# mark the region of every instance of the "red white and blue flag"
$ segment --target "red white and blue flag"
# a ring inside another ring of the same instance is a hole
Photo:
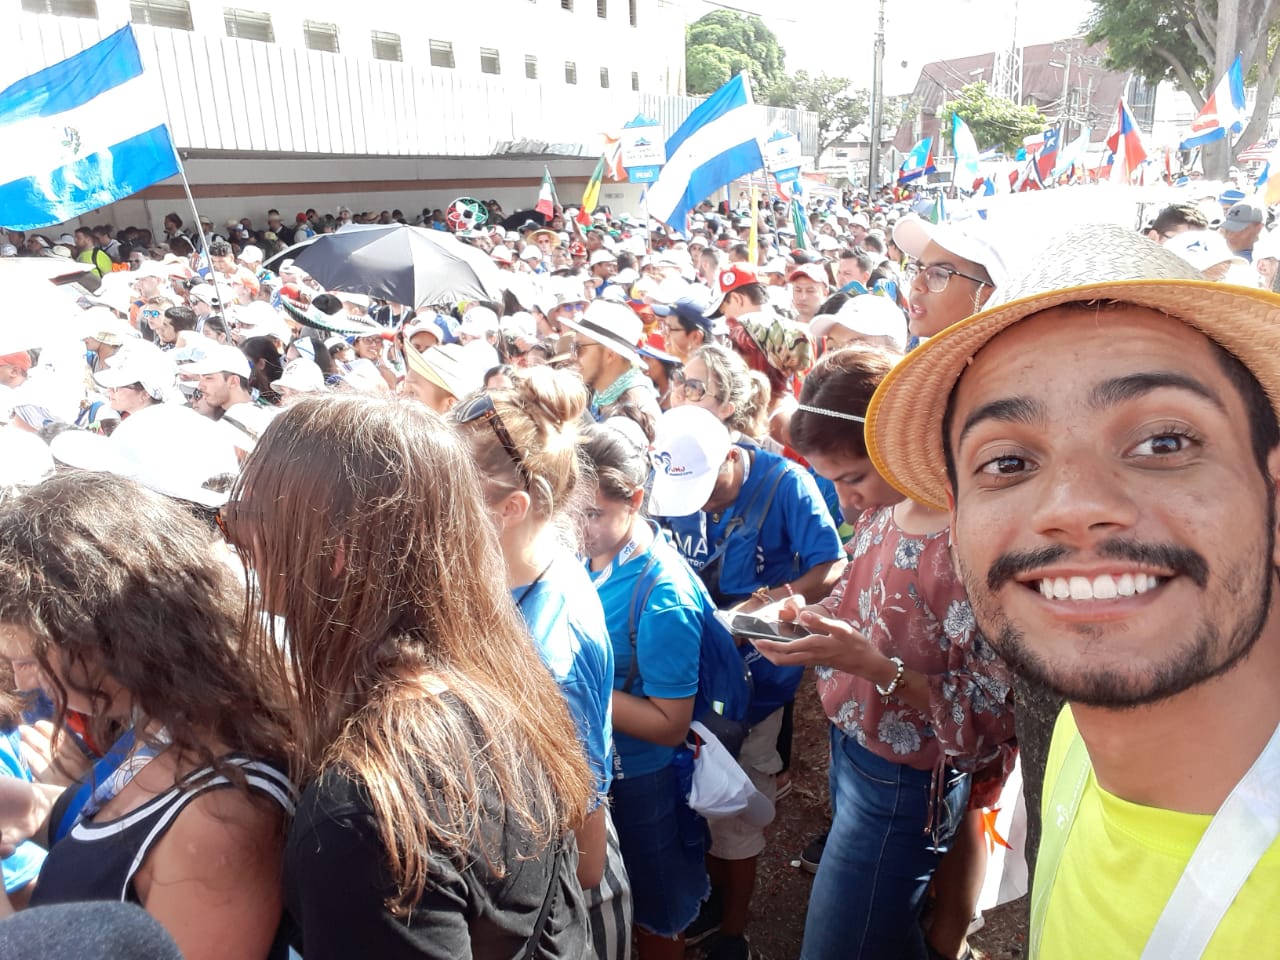
[[[1112,153],[1109,181],[1127,184],[1131,182],[1132,176],[1147,156],[1137,124],[1123,97],[1119,101],[1115,120],[1106,140],[1107,147]]]
[[[897,182],[901,185],[936,171],[932,149],[932,137],[926,137],[917,143],[908,154],[899,168]]]
[[[1277,145],[1277,139],[1273,139],[1266,141],[1258,142],[1241,151],[1237,156],[1237,162],[1251,162],[1268,161],[1275,150]]]
[[[1227,137],[1228,133],[1239,133],[1244,127],[1249,115],[1246,104],[1241,58],[1237,56],[1206,101],[1204,106],[1191,124],[1190,135],[1181,142],[1180,149],[1192,149]]]

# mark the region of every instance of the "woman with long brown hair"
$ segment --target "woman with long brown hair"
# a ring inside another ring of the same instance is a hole
[[[69,709],[88,715],[96,742],[110,743],[110,729],[128,728],[122,761],[109,775],[90,784],[87,795],[68,788],[50,809],[33,784],[32,807],[57,825],[71,802],[82,803],[70,831],[50,849],[31,898],[32,905],[92,900],[120,900],[138,903],[165,926],[187,958],[268,957],[281,916],[279,873],[293,792],[285,775],[271,764],[288,752],[287,730],[272,685],[250,666],[244,645],[244,590],[237,573],[214,551],[212,533],[176,502],[109,473],[75,472],[52,477],[0,505],[0,654],[29,678],[36,675],[55,705],[54,729],[61,732]]]
[[[293,765],[304,789],[286,847],[285,900],[307,960],[358,957],[581,957],[584,942],[583,909],[571,831],[583,824],[593,796],[592,782],[563,699],[529,639],[503,578],[492,575],[504,565],[467,443],[449,424],[421,405],[361,396],[301,400],[274,419],[248,460],[226,517],[227,533],[256,571],[258,607],[286,634],[264,643],[258,653],[265,672],[288,670],[291,711],[300,735]]]

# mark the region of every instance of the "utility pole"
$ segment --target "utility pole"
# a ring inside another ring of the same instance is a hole
[[[885,0],[879,0],[879,13],[878,26],[874,44],[874,55],[873,78],[871,98],[870,146],[868,180],[868,197],[873,198],[880,184],[881,129],[883,121],[883,60],[885,44],[884,37],[884,20]]]
[[[1063,72],[1063,86],[1060,104],[1060,116],[1062,144],[1065,145],[1069,137],[1069,127],[1071,120],[1071,113],[1069,106],[1070,85],[1069,87],[1072,54],[1072,50],[1068,48],[1066,54]]]

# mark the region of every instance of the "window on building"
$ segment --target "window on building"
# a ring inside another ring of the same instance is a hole
[[[606,66],[605,67],[600,68],[600,84],[601,88],[609,88],[610,85],[609,70]]]
[[[537,57],[533,55],[525,55],[525,74],[527,79],[538,79],[538,64]]]
[[[256,11],[236,8],[224,8],[224,19],[227,36],[237,38],[271,43],[275,41],[270,14]]]
[[[96,19],[98,15],[96,0],[22,0],[21,8],[24,12],[82,18]]]
[[[482,73],[497,75],[501,73],[499,51],[495,48],[480,48],[480,64]]]
[[[339,49],[338,26],[333,23],[305,20],[303,25],[304,39],[305,45],[308,49],[337,54]]]
[[[572,85],[577,84],[577,71],[575,63],[567,61],[565,64],[565,82]]]
[[[393,61],[402,61],[402,48],[400,34],[376,30],[371,32],[372,46],[372,51],[374,59]]]
[[[563,10],[573,11],[573,0],[561,0],[561,6]]]
[[[597,14],[599,18],[607,18],[608,14],[608,0],[597,0],[596,7],[597,5]]]
[[[430,64],[435,67],[454,68],[455,64],[452,43],[448,41],[429,40]]]
[[[631,76],[631,89],[634,91],[640,91],[640,80],[639,73],[635,71],[632,71]]]
[[[638,4],[637,0],[629,0],[629,22],[631,27],[636,27],[638,19],[638,12],[637,8]]]
[[[133,23],[151,26],[191,31],[193,27],[190,8],[188,0],[131,0],[131,19]]]

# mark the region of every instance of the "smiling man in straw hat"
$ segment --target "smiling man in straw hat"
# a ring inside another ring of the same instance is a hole
[[[904,360],[883,382],[867,412],[868,453],[886,479],[918,501],[951,508],[955,556],[980,628],[1010,664],[1065,696],[1045,783],[1045,828],[1032,895],[1031,957],[1243,957],[1280,938],[1280,844],[1280,614],[1276,602],[1276,484],[1280,474],[1280,298],[1266,292],[1209,282],[1179,257],[1116,226],[1070,230],[1040,255],[1034,268],[1001,288],[984,311],[946,330]]]

